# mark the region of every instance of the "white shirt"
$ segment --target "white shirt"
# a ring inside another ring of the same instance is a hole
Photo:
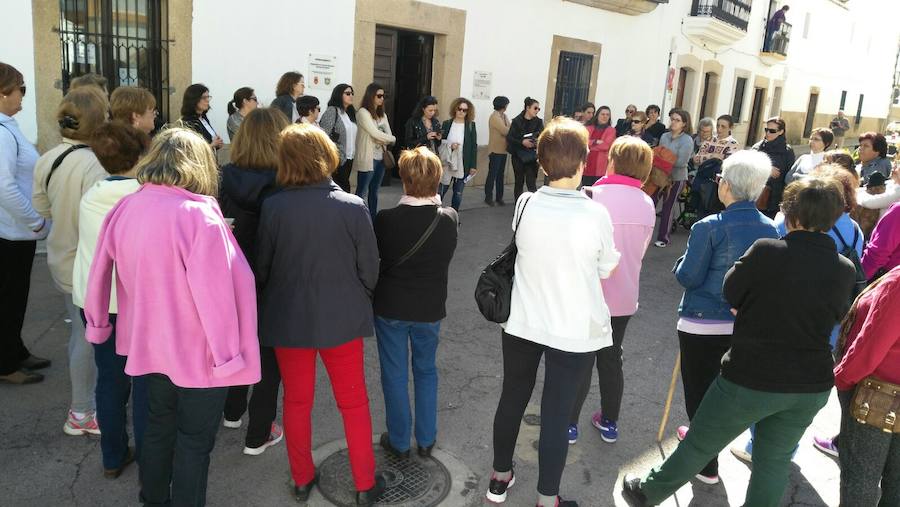
[[[211,136],[213,140],[217,137],[217,133],[216,132],[208,121],[202,116],[199,117],[200,121],[204,128]]]
[[[609,277],[621,257],[614,245],[612,221],[606,208],[578,191],[557,189],[543,186],[535,194],[525,193],[517,201],[513,227],[520,213],[522,217],[516,239],[518,249],[509,320],[502,325],[506,332],[520,338],[563,351],[577,353],[591,352],[612,345],[610,314],[603,295],[600,280]]]
[[[344,125],[346,133],[346,137],[345,156],[347,160],[351,160],[354,158],[356,146],[356,140],[358,127],[343,110],[339,112],[341,120]]]
[[[381,131],[386,133],[389,131],[389,127],[384,126],[388,123],[387,117],[386,115],[376,119],[376,124]],[[373,154],[373,160],[383,160],[383,145],[376,145]]]
[[[460,145],[458,149],[462,149],[464,144],[465,124],[464,122],[455,122],[455,121],[451,123],[451,127],[447,138],[447,142],[451,144],[456,143]]]

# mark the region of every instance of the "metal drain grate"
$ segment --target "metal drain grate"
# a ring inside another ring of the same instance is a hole
[[[374,450],[377,471],[385,478],[386,489],[376,505],[429,507],[437,505],[449,495],[452,480],[448,471],[436,458],[420,458],[414,454],[408,459],[399,459],[387,453],[376,444]],[[350,470],[348,450],[343,449],[327,457],[319,467],[319,479],[318,488],[326,499],[338,506],[355,506],[355,488]]]

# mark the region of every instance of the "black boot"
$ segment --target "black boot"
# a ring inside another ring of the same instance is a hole
[[[384,492],[385,488],[385,481],[383,477],[376,473],[374,486],[368,490],[364,491],[358,491],[356,494],[356,505],[369,506],[374,504]]]

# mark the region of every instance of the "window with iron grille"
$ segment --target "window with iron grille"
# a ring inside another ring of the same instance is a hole
[[[58,32],[60,37],[62,53],[62,91],[66,93],[73,78],[89,73],[96,73],[107,78],[109,92],[120,86],[135,86],[147,88],[156,96],[158,110],[169,119],[169,67],[168,0],[59,0],[60,16]]]
[[[860,94],[859,97],[858,102],[858,106],[855,118],[855,125],[859,125],[860,122],[862,117],[862,111],[864,96],[864,94]]]
[[[572,115],[577,108],[587,101],[591,80],[591,75],[593,59],[593,55],[564,51],[560,51],[553,108],[552,112],[553,116],[560,115]]]

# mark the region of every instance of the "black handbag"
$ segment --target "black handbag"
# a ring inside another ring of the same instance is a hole
[[[504,323],[509,319],[511,303],[511,293],[513,284],[516,256],[517,258],[516,234],[527,204],[531,196],[524,203],[518,217],[512,240],[508,246],[494,259],[485,267],[479,277],[475,291],[475,299],[479,310],[487,320],[497,323]]]
[[[336,144],[338,144],[340,140],[340,133],[336,131],[337,122],[341,121],[340,114],[337,108],[335,106],[335,121],[333,125],[329,134],[329,138]]]

